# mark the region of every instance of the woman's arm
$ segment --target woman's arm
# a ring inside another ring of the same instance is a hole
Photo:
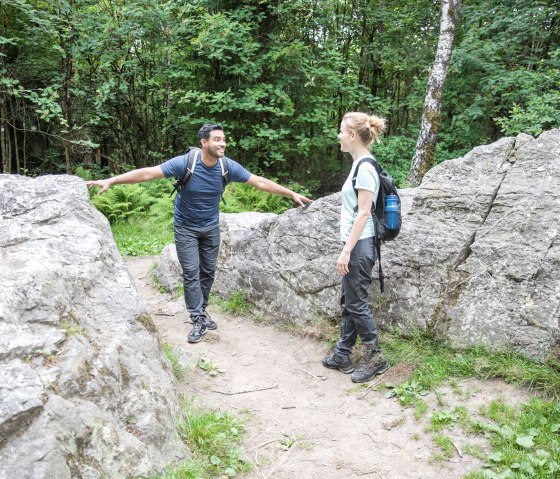
[[[348,265],[351,252],[358,241],[363,231],[367,221],[371,214],[373,195],[371,191],[363,189],[358,189],[358,212],[356,217],[350,234],[337,261],[336,266],[337,271],[343,276],[348,273]]]

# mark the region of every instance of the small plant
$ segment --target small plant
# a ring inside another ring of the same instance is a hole
[[[163,341],[161,344],[164,353],[171,365],[174,376],[179,380],[183,378],[185,374],[187,368],[181,360],[181,350],[177,347]]]
[[[251,466],[241,458],[241,451],[238,446],[241,441],[243,427],[239,420],[224,412],[209,409],[197,408],[191,402],[185,405],[183,418],[179,424],[179,432],[181,437],[191,449],[196,459],[203,463],[207,473],[213,476],[223,476],[232,477],[241,472],[247,472]]]
[[[213,371],[217,370],[217,366],[202,356],[198,361],[197,363],[197,367],[203,370],[204,372],[209,373],[213,372]]]
[[[222,311],[236,315],[240,315],[247,312],[248,308],[248,304],[246,296],[244,292],[240,291],[234,293],[226,300],[222,304]]]
[[[434,441],[442,451],[446,458],[449,458],[453,456],[455,452],[455,448],[451,439],[444,435],[439,434],[434,436]]]
[[[294,436],[287,436],[279,441],[282,448],[286,451],[287,451],[296,444],[299,440],[299,438]]]
[[[388,385],[391,389],[386,395],[387,398],[396,397],[403,406],[407,406],[412,404],[415,400],[427,395],[429,391],[425,389],[416,381],[408,381],[403,383],[399,386],[394,386]]]
[[[452,411],[441,411],[433,414],[431,418],[430,430],[439,431],[447,427],[452,427],[459,421],[460,417],[456,412]]]
[[[468,443],[463,446],[463,452],[477,458],[481,460],[486,460],[488,454],[485,451],[483,446],[479,444],[474,444]]]

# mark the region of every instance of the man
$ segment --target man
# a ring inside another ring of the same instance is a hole
[[[218,327],[206,311],[210,291],[214,280],[220,240],[219,219],[219,204],[222,193],[222,171],[219,159],[225,156],[226,139],[221,124],[204,124],[197,134],[202,148],[196,156],[193,175],[187,185],[180,190],[175,200],[174,209],[174,233],[177,253],[183,272],[185,302],[193,324],[187,340],[191,343],[198,343],[208,331]],[[185,155],[180,155],[157,166],[138,169],[108,179],[85,182],[89,186],[100,186],[99,194],[103,194],[111,185],[137,183],[156,179],[174,177],[181,180],[185,173]],[[237,162],[228,158],[223,158],[228,164],[228,181],[244,182],[258,189],[271,193],[290,197],[301,206],[312,201],[307,198],[265,178],[251,174]]]

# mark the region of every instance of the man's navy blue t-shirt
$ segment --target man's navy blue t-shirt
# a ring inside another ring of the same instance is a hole
[[[215,166],[210,168],[203,164],[200,151],[196,156],[194,172],[189,182],[177,195],[174,205],[174,219],[175,223],[198,227],[205,227],[219,223],[219,204],[222,192],[222,174],[219,160]],[[185,174],[186,162],[185,154],[168,160],[160,165],[163,173],[166,178],[174,177],[181,180]],[[224,157],[228,164],[228,182],[246,182],[252,174],[234,160]]]

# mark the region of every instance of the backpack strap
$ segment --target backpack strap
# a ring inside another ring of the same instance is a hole
[[[186,150],[184,157],[185,163],[185,172],[182,178],[174,183],[174,188],[170,194],[170,198],[175,192],[179,193],[188,183],[192,177],[196,166],[196,154],[200,151],[198,148],[190,147]]]
[[[226,157],[220,157],[219,160],[220,165],[221,169],[222,187],[222,191],[221,198],[224,204],[227,204],[224,197],[224,192],[226,187],[229,182],[229,162]]]
[[[362,163],[366,162],[370,164],[375,168],[376,172],[379,176],[381,172],[381,168],[380,166],[373,157],[366,157],[360,160],[355,169],[352,178],[352,186],[357,199],[358,197],[358,192],[356,188],[356,182],[359,168]],[[373,201],[372,207],[372,214],[374,214],[377,203],[378,198]],[[353,211],[359,210],[357,204]],[[378,195],[379,198],[379,192]]]

